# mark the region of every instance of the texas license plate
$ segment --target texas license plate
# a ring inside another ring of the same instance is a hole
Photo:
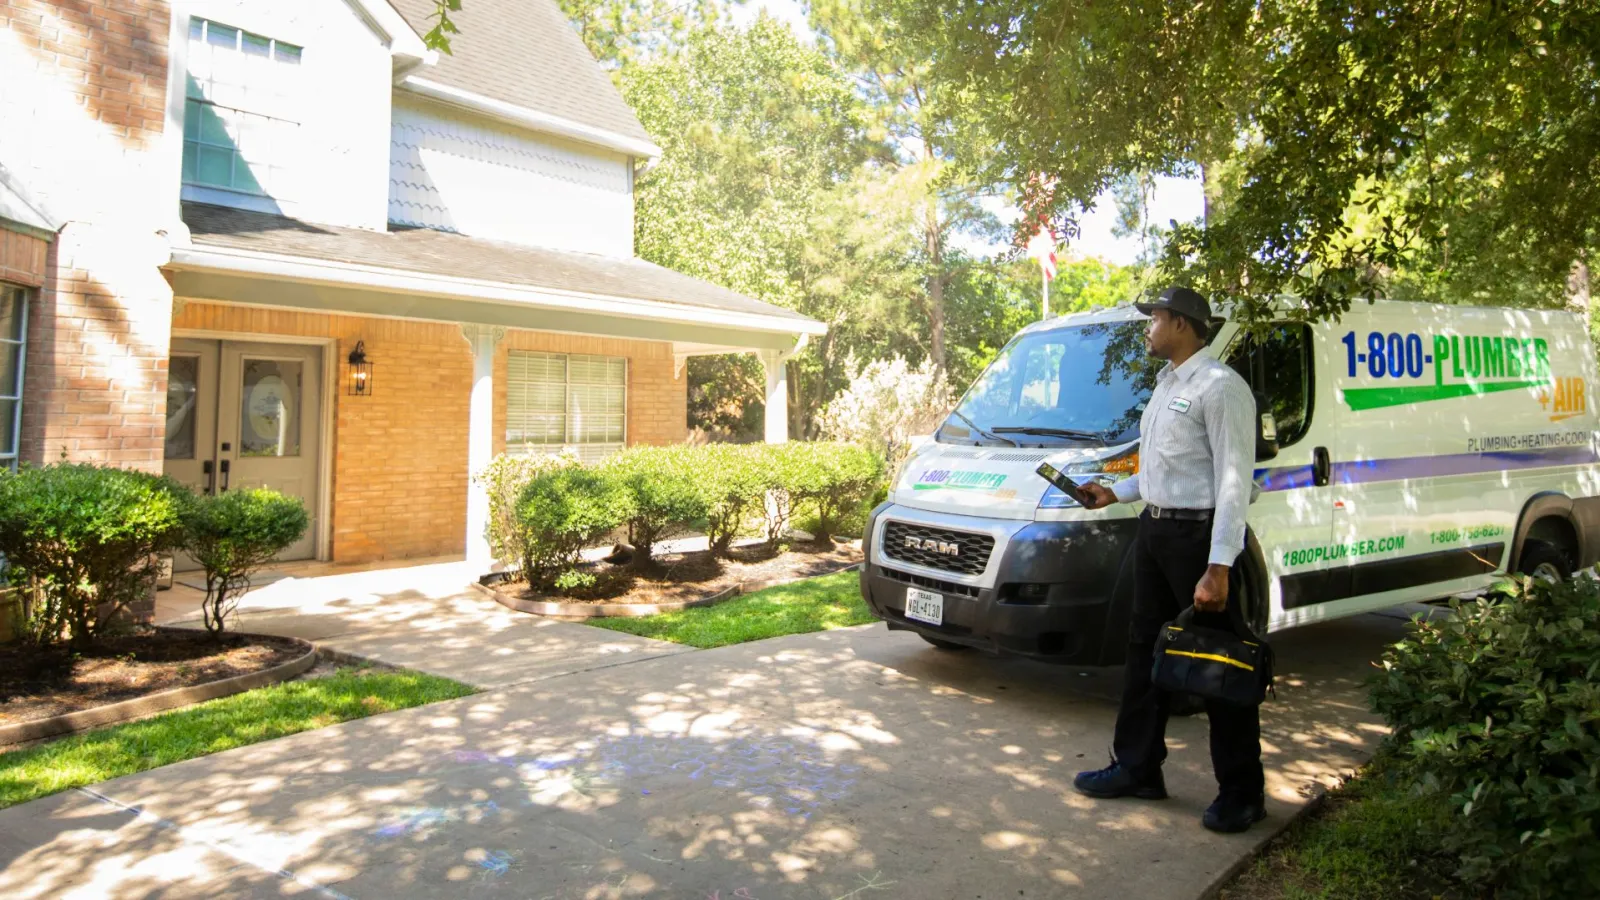
[[[943,612],[943,595],[908,587],[906,596],[905,611],[906,618],[934,625],[941,625]]]

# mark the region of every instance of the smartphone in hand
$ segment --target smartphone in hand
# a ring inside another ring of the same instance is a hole
[[[1039,465],[1036,472],[1080,505],[1089,508],[1091,505],[1082,489],[1077,482],[1048,462],[1044,462]]]

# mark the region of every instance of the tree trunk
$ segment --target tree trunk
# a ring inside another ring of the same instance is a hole
[[[927,309],[930,331],[930,343],[929,356],[935,373],[943,373],[946,369],[945,326],[946,322],[944,296],[945,292],[945,280],[942,232],[937,205],[937,196],[930,195],[925,226],[926,244],[929,258],[930,274],[927,285],[928,295]]]

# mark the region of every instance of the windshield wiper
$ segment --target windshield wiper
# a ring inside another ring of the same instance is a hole
[[[1021,434],[1065,437],[1070,438],[1095,440],[1103,444],[1107,443],[1104,433],[1086,430],[1048,427],[1024,426],[1003,426],[992,429],[997,434]]]
[[[993,440],[1004,441],[1015,447],[1021,447],[1017,441],[987,431],[958,411],[952,410],[951,415],[958,418],[981,436],[987,439]]]

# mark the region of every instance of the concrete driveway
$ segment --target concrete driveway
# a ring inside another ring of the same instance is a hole
[[[1094,802],[1070,790],[1073,773],[1106,761],[1118,676],[940,651],[878,625],[655,658],[495,689],[469,698],[332,727],[116,780],[0,812],[0,897],[43,897],[606,898],[849,898],[1194,898],[1241,860],[1323,782],[1366,759],[1383,730],[1367,709],[1362,682],[1381,645],[1400,634],[1402,614],[1364,616],[1280,635],[1280,697],[1264,710],[1264,741],[1271,799],[1267,827],[1243,836],[1214,836],[1197,823],[1212,794],[1203,718],[1173,721],[1166,802]]]

